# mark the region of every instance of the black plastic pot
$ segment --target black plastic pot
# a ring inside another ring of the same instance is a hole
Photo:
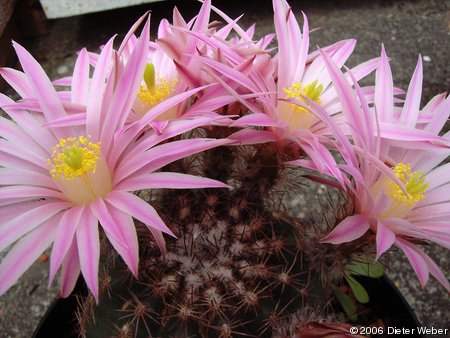
[[[421,326],[417,318],[412,309],[398,290],[388,278],[384,277],[378,279],[368,278],[358,278],[369,294],[370,300],[368,307],[381,318],[382,318],[386,326],[409,329],[415,329]],[[87,293],[85,287],[79,282],[73,294],[68,298],[55,300],[41,320],[33,335],[33,338],[78,338],[77,329],[76,311],[77,305],[77,294]],[[378,336],[380,337],[387,336],[385,329],[385,334]],[[422,335],[415,335],[415,337],[425,337]]]
[[[373,337],[389,337],[392,335],[388,335],[387,327],[402,329],[410,329],[410,332],[415,332],[414,337],[425,337],[425,336],[417,333],[417,327],[421,326],[414,312],[403,296],[391,281],[391,280],[384,276],[380,278],[369,278],[363,277],[357,278],[365,288],[369,294],[369,298],[370,300],[367,306],[372,312],[376,314],[378,318],[382,319],[386,327],[383,335],[370,335]]]
[[[76,318],[76,313],[78,302],[77,297],[80,295],[87,295],[87,290],[83,281],[80,277],[73,292],[68,298],[57,298],[50,306],[45,313],[33,334],[32,338],[72,338],[79,337],[78,322]]]

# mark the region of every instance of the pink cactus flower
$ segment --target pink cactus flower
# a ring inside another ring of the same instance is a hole
[[[344,185],[344,178],[329,150],[330,136],[335,136],[329,126],[330,116],[334,119],[342,110],[322,56],[318,51],[308,54],[309,44],[309,30],[307,18],[303,14],[304,22],[302,30],[286,0],[280,1],[273,0],[276,35],[278,40],[278,52],[272,60],[267,54],[258,53],[251,61],[241,59],[241,63],[222,63],[206,58],[202,59],[205,68],[215,72],[217,81],[230,91],[250,112],[236,120],[231,126],[245,128],[229,137],[245,144],[272,142],[297,144],[310,159],[289,163],[315,169],[323,173],[330,174]],[[356,41],[352,39],[338,42],[324,49],[339,66],[343,65],[353,51]],[[352,69],[358,79],[364,77],[376,68],[376,60],[371,60]],[[312,106],[320,106],[325,115],[316,113]],[[373,93],[366,91],[366,97],[370,100]],[[251,129],[247,127],[255,127],[259,129]]]
[[[142,221],[152,233],[158,245],[165,252],[163,233],[173,235],[152,206],[132,193],[140,189],[223,187],[227,185],[214,180],[183,174],[156,171],[165,165],[183,157],[225,144],[230,141],[201,138],[166,142],[172,137],[183,133],[205,123],[203,119],[176,121],[167,127],[163,135],[152,132],[143,133],[146,124],[161,113],[186,100],[202,88],[177,95],[154,107],[144,120],[140,120],[126,127],[125,123],[132,107],[142,79],[148,47],[149,24],[147,20],[144,30],[119,78],[114,78],[112,70],[112,39],[106,44],[98,58],[91,79],[89,75],[88,53],[83,49],[79,54],[71,81],[71,103],[85,107],[83,124],[78,116],[73,124],[60,96],[36,60],[21,45],[13,44],[24,72],[3,68],[0,73],[21,96],[38,105],[38,112],[25,111],[21,105],[0,94],[0,105],[13,121],[1,117],[0,184],[0,251],[14,244],[0,265],[0,294],[5,293],[44,250],[53,244],[50,262],[50,282],[62,266],[62,279],[61,296],[68,296],[74,287],[80,271],[93,295],[98,301],[99,224],[112,245],[122,257],[134,276],[138,276],[138,244],[133,218]]]
[[[448,192],[450,187],[449,164],[438,166],[450,153],[450,134],[438,135],[450,113],[450,97],[445,98],[445,94],[436,96],[421,110],[420,101],[422,86],[422,63],[420,57],[409,85],[404,104],[401,108],[394,106],[392,76],[387,57],[383,47],[377,71],[374,106],[370,107],[364,99],[360,89],[355,81],[355,91],[348,84],[342,74],[329,58],[324,57],[346,114],[355,148],[359,159],[358,163],[352,162],[341,168],[353,176],[355,182],[349,186],[355,205],[355,214],[344,219],[322,242],[338,244],[355,240],[370,231],[376,234],[377,259],[394,244],[404,252],[418,277],[420,283],[423,288],[431,274],[449,291],[450,285],[446,277],[429,256],[415,245],[425,240],[433,242],[450,249],[450,232]]]

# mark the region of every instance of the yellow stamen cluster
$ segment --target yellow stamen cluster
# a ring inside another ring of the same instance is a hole
[[[145,85],[141,85],[139,90],[138,97],[150,108],[160,103],[166,99],[175,89],[176,84],[178,83],[178,79],[169,80],[168,77],[156,78],[156,75],[154,65],[150,63],[149,65],[148,63],[144,72],[144,79]]]
[[[168,78],[158,78],[155,87],[151,90],[147,89],[145,86],[141,85],[139,91],[138,96],[144,103],[150,107],[155,106],[163,101],[173,92],[178,81],[177,79],[171,80],[166,79]]]
[[[296,104],[280,101],[277,106],[279,113],[279,118],[288,125],[291,130],[309,129],[317,118],[306,108],[301,107]],[[295,82],[288,88],[283,89],[286,99],[294,98],[309,106],[304,97],[306,97],[319,104],[321,104],[320,95],[322,93],[323,85],[317,85],[317,80],[305,86],[299,82]]]
[[[100,150],[100,143],[92,143],[86,137],[80,136],[78,138],[72,137],[61,139],[59,143],[53,148],[52,159],[47,161],[51,167],[50,173],[53,179],[63,178],[67,180],[71,180],[86,173],[95,172],[96,168],[96,164],[99,158]]]
[[[402,181],[408,194],[407,196],[402,189],[398,185],[391,181],[388,187],[388,195],[394,200],[405,203],[410,207],[414,204],[425,198],[425,191],[428,186],[422,171],[411,172],[411,164],[398,163],[393,169],[394,174]]]
[[[321,101],[319,97],[323,89],[323,85],[317,85],[318,81],[317,80],[308,85],[304,86],[299,82],[296,82],[291,85],[291,87],[283,89],[286,96],[286,98],[295,98],[305,103],[306,103],[303,97],[307,97],[318,104],[321,104]],[[305,109],[297,106],[299,111],[305,111]]]

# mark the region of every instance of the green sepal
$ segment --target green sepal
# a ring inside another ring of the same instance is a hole
[[[357,275],[374,278],[380,278],[384,273],[384,269],[381,263],[377,262],[379,261],[367,262],[360,261],[358,262],[354,261],[346,265],[345,269],[347,273],[353,275]]]
[[[345,278],[347,282],[352,290],[355,297],[358,301],[359,302],[364,304],[369,302],[369,296],[367,292],[363,286],[354,278],[350,275],[346,275]]]
[[[333,287],[333,291],[337,299],[341,305],[345,313],[348,317],[350,320],[355,321],[357,320],[357,311],[356,306],[350,297],[338,288],[337,287]]]

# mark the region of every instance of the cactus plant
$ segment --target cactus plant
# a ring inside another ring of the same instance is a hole
[[[142,225],[139,232],[140,262],[140,277],[137,281],[117,258],[114,250],[107,250],[112,257],[103,257],[106,264],[100,279],[100,299],[97,307],[92,296],[83,299],[78,315],[83,336],[90,337],[189,337],[193,336],[210,337],[270,337],[283,329],[279,326],[291,316],[305,308],[324,309],[322,316],[328,315],[325,309],[333,297],[332,286],[343,279],[345,263],[354,260],[358,255],[371,254],[368,244],[335,246],[328,244],[316,245],[344,215],[344,208],[340,214],[327,215],[334,223],[323,226],[289,215],[292,211],[284,207],[283,198],[294,186],[285,184],[286,176],[293,176],[296,170],[283,164],[282,159],[289,155],[282,149],[274,153],[273,145],[218,148],[170,165],[172,170],[193,171],[217,178],[232,185],[232,189],[186,190],[154,193],[150,197],[177,238],[167,241],[167,255],[162,257]],[[307,178],[298,177],[298,190],[309,182]],[[226,171],[216,171],[217,163],[227,163]]]
[[[420,111],[417,97],[421,90],[422,68],[420,59],[401,109],[384,46],[379,57],[344,72],[340,70],[355,46],[355,39],[343,40],[308,54],[310,29],[305,15],[302,31],[286,0],[273,0],[276,33],[254,42],[254,28],[246,30],[206,0],[196,18],[186,22],[175,8],[173,22],[161,21],[156,42],[149,39],[150,18],[144,14],[126,36],[116,51],[111,38],[98,55],[82,50],[77,59],[73,76],[51,83],[35,59],[20,45],[14,44],[24,73],[4,68],[0,72],[22,97],[18,103],[0,95],[0,105],[16,122],[2,121],[2,171],[7,179],[0,183],[2,217],[0,250],[18,241],[0,265],[0,292],[5,292],[45,248],[51,245],[50,281],[62,266],[62,297],[71,293],[81,272],[90,293],[79,298],[79,334],[84,337],[266,337],[312,334],[311,330],[338,336],[349,328],[338,321],[357,321],[370,297],[358,277],[378,278],[384,273],[378,258],[394,245],[404,251],[423,286],[431,274],[450,290],[446,276],[418,246],[426,240],[448,247],[447,176],[441,175],[448,167],[435,168],[449,154],[450,140],[438,134],[448,115],[450,99],[441,94]],[[326,194],[314,203],[307,199],[294,206],[289,203],[316,183]],[[357,81],[376,70],[375,87],[361,87]],[[209,20],[212,9],[226,22],[222,28]],[[273,57],[269,44],[276,34],[279,50]],[[379,320],[366,312],[362,320],[368,325]],[[21,139],[31,150],[19,150],[15,142]],[[54,84],[69,85],[70,91],[56,91]],[[139,38],[133,33],[147,19]]]

